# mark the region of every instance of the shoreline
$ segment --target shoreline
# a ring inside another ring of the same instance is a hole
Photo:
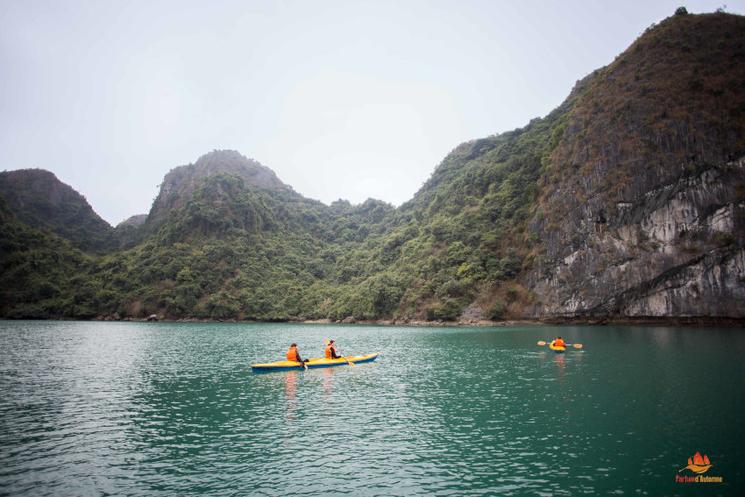
[[[433,321],[410,319],[355,320],[350,317],[342,320],[320,319],[288,319],[266,320],[237,319],[175,318],[151,315],[145,318],[102,316],[87,318],[64,317],[39,319],[35,318],[0,318],[3,321],[18,321],[22,320],[43,321],[55,321],[128,322],[200,323],[269,324],[277,323],[331,325],[348,325],[443,328],[462,327],[503,327],[526,326],[610,326],[614,325],[625,326],[709,326],[745,327],[745,317],[692,316],[678,317],[557,317],[514,319],[497,321],[483,320]]]

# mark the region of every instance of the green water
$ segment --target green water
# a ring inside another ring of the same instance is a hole
[[[15,495],[415,495],[743,495],[745,459],[745,330],[635,327],[408,328],[356,326],[42,322],[0,322],[0,494]],[[304,372],[252,374],[249,363],[280,359],[290,342],[296,341],[303,356],[320,355],[324,337],[335,338],[342,353],[381,352],[376,363]],[[674,478],[696,451],[707,454],[714,465],[706,475],[723,476],[725,484],[680,484]],[[557,334],[586,346],[559,356],[535,344]]]

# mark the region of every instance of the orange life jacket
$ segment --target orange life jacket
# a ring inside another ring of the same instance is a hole
[[[287,352],[286,356],[288,361],[300,362],[299,361],[299,355],[297,349],[297,347],[290,347]]]
[[[556,339],[555,341],[554,339],[553,345],[556,347],[566,347],[566,345],[563,339]]]
[[[325,349],[325,356],[327,359],[331,359],[332,357],[332,349],[336,354],[336,351],[333,345],[331,344],[329,344]]]

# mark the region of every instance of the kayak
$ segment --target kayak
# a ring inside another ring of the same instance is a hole
[[[552,343],[550,343],[549,346],[550,349],[557,353],[563,353],[566,351],[566,347],[558,346],[556,346]]]
[[[351,363],[356,364],[372,362],[378,357],[378,353],[343,357],[338,359],[312,358],[305,363],[308,369],[315,369],[342,366],[347,366]],[[286,360],[269,363],[252,364],[251,367],[254,372],[286,371],[301,370],[306,369],[301,363],[294,361],[288,361]]]

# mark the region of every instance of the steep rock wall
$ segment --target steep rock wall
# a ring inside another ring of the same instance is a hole
[[[539,202],[527,229],[532,239],[538,240],[530,266],[521,278],[535,298],[525,311],[532,316],[656,316],[723,315],[744,317],[745,307],[737,302],[741,297],[743,284],[737,256],[745,245],[744,209],[745,201],[745,73],[745,17],[709,14],[697,16],[673,16],[642,36],[610,65],[593,73],[585,91],[554,134],[560,137],[541,176]]]
[[[532,272],[529,284],[539,300],[529,312],[534,316],[701,316],[745,317],[745,197],[745,159],[713,167],[646,192],[636,202],[618,202],[614,215],[599,215],[587,204],[576,213],[577,229],[566,245],[559,239],[547,249],[553,258],[546,261],[540,271]]]

